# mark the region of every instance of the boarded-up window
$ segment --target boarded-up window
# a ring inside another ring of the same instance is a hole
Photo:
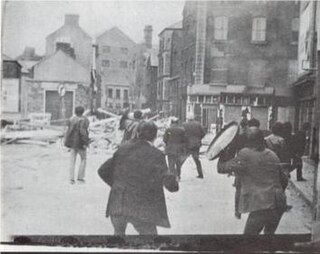
[[[257,17],[253,19],[252,28],[252,41],[257,42],[262,42],[266,40],[266,18],[262,17]]]
[[[226,17],[216,17],[214,21],[214,38],[217,40],[227,40],[228,28],[228,18]]]

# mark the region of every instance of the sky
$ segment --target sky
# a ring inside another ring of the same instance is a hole
[[[146,25],[153,25],[153,45],[158,45],[158,35],[164,28],[182,20],[182,13],[184,5],[184,0],[159,1],[136,1],[138,0],[124,1],[120,0],[116,1],[68,1],[64,0],[54,1],[25,1],[9,0],[5,6],[3,4],[2,25],[3,32],[2,43],[2,47],[3,53],[10,57],[14,58],[22,54],[25,47],[36,47],[36,54],[43,55],[45,52],[45,40],[46,36],[58,29],[64,24],[64,18],[65,14],[77,14],[80,16],[79,21],[80,25],[91,37],[95,37],[110,28],[117,26],[134,41],[138,43],[143,41],[143,30]]]

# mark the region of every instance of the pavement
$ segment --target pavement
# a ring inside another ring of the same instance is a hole
[[[303,177],[307,181],[297,181],[296,176],[296,171],[291,172],[291,177],[289,182],[289,186],[295,190],[298,194],[310,207],[311,208],[313,200],[313,196],[314,176],[315,164],[308,158],[307,157],[303,157],[303,167],[302,171]]]

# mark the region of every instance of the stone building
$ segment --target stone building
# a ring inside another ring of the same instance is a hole
[[[59,120],[68,118],[73,115],[75,107],[80,105],[87,109],[90,107],[90,70],[84,67],[73,58],[60,49],[52,55],[46,57],[34,66],[34,72],[33,79],[29,79],[27,82],[28,91],[27,92],[27,107],[28,113],[46,113],[51,115],[51,120]]]
[[[317,76],[317,67],[319,68],[317,61],[317,42],[319,43],[320,25],[320,4],[316,1],[301,1],[300,10],[300,28],[298,52],[298,70],[297,68],[298,77],[293,81],[292,85],[294,92],[296,110],[295,119],[295,130],[301,130],[304,125],[308,126],[307,132],[307,136],[309,136],[309,141],[306,148],[306,153],[310,155],[315,154],[317,139],[317,125],[316,121],[319,121],[319,115],[317,119],[316,112],[317,90],[316,80]]]
[[[195,117],[205,126],[209,128],[214,124],[224,123],[234,120],[239,122],[244,115],[249,118],[254,117],[260,120],[262,129],[267,129],[277,119],[284,121],[293,119],[293,106],[291,90],[289,88],[297,69],[297,56],[299,9],[299,2],[268,1],[186,1],[183,13],[183,40],[181,81],[188,86],[188,98],[187,113],[194,113]]]
[[[79,25],[79,15],[70,14],[66,14],[65,17],[64,25],[57,30],[50,34],[46,38],[46,51],[45,55],[48,56],[55,54],[57,49],[61,49],[74,58],[78,62],[87,68],[91,68],[92,56],[92,39]]]
[[[164,29],[159,35],[159,52],[158,56],[159,60],[158,77],[157,96],[158,110],[163,111],[165,116],[176,116],[180,118],[184,118],[184,114],[186,106],[186,96],[182,96],[184,90],[180,81],[181,63],[182,41],[182,21],[176,23],[171,26]]]
[[[101,75],[101,104],[103,108],[111,111],[118,112],[125,108],[129,107],[132,102],[131,94],[132,94],[131,88],[133,76],[130,64],[136,43],[133,41],[117,27],[113,27],[97,37],[96,42],[98,46],[98,58],[97,65],[98,71]]]
[[[157,50],[152,50],[148,56],[147,55],[146,66],[145,74],[146,76],[145,80],[146,82],[145,91],[146,103],[142,106],[145,108],[150,108],[152,112],[157,110],[157,103],[156,105],[157,97],[157,85],[158,65],[158,59]]]

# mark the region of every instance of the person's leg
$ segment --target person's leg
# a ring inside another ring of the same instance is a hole
[[[81,160],[79,167],[78,177],[77,179],[81,181],[83,181],[85,176],[86,162],[86,149],[80,149],[78,150]]]
[[[169,171],[173,174],[177,176],[177,174],[175,166],[176,163],[174,162],[176,162],[175,157],[174,155],[168,155],[168,165]]]
[[[302,181],[304,180],[302,174],[302,167],[303,165],[301,157],[296,157],[295,159],[296,173],[296,177],[297,181]]]
[[[238,177],[236,177],[235,180],[235,189],[236,187],[235,196],[235,217],[238,219],[242,218],[241,217],[241,213],[239,211],[239,206],[241,185],[240,181]]]
[[[278,226],[280,221],[283,214],[283,212],[281,211],[275,210],[277,209],[273,209],[269,211],[268,217],[264,230],[264,234],[269,234],[267,235],[275,234],[275,232]]]
[[[125,233],[127,225],[128,222],[126,217],[122,216],[111,216],[111,221],[114,228],[114,235],[125,235]]]
[[[201,148],[196,148],[192,150],[192,157],[195,162],[197,169],[198,173],[198,177],[201,178],[203,178],[202,166],[200,161],[199,158],[199,149]]]
[[[130,219],[130,221],[136,230],[139,234],[140,235],[158,235],[156,225],[149,223],[144,222],[136,219]]]
[[[77,150],[75,149],[70,149],[70,162],[69,173],[70,183],[72,183],[73,184],[75,180],[74,178],[75,172],[75,165],[77,153]]]
[[[176,169],[178,178],[180,179],[181,177],[181,165],[182,167],[181,162],[181,158],[180,157],[182,156],[176,156],[176,164],[175,162],[176,166]]]
[[[246,235],[259,235],[262,230],[264,227],[265,223],[265,219],[263,211],[256,211],[250,213],[247,219],[244,231],[245,236]]]

